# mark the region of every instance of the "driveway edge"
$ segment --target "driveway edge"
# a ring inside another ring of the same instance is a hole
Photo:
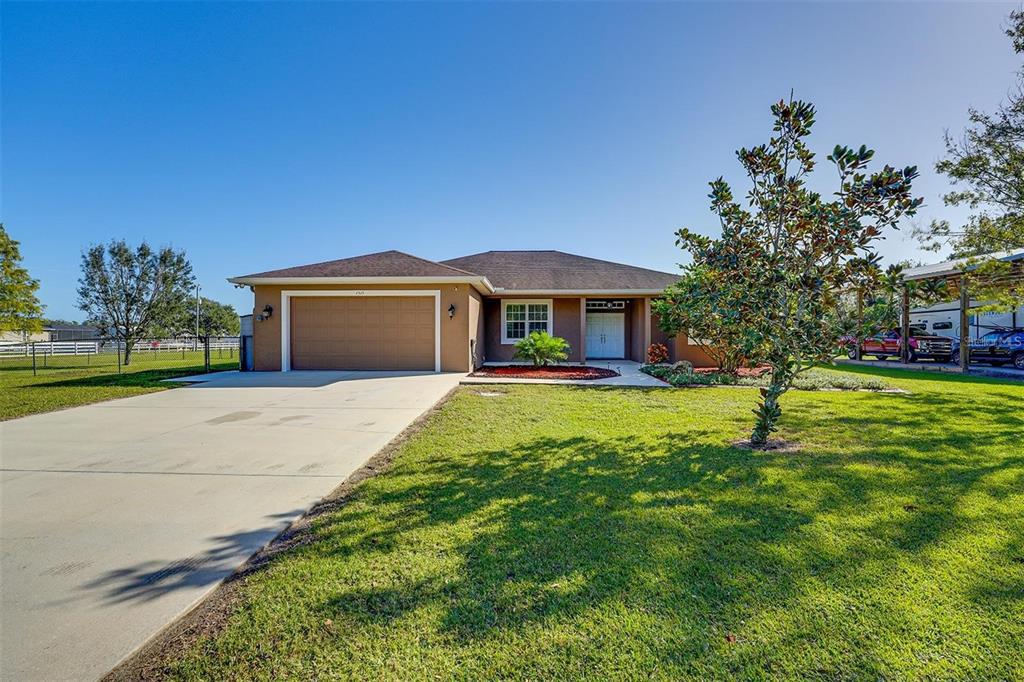
[[[242,563],[200,600],[125,657],[109,672],[100,679],[104,682],[119,682],[166,679],[166,665],[188,650],[200,639],[214,636],[222,630],[230,616],[242,600],[241,591],[247,578],[261,570],[281,554],[308,541],[308,530],[317,518],[341,508],[351,500],[362,482],[386,472],[390,467],[399,449],[422,429],[435,413],[439,412],[462,385],[456,385],[379,450],[362,466]]]

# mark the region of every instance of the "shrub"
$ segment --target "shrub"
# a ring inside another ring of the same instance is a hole
[[[847,373],[828,372],[811,369],[794,378],[792,388],[809,391],[827,389],[854,390],[884,390],[892,387],[881,378]],[[755,386],[768,386],[770,382],[770,374],[766,374],[759,377],[748,377],[739,379],[740,385]]]
[[[757,376],[739,376],[725,372],[697,372],[685,367],[675,368],[677,363],[671,366],[659,365],[645,365],[641,371],[665,381],[673,386],[694,386],[731,385],[765,387],[770,384],[771,376],[767,373]],[[853,390],[884,390],[892,387],[881,378],[853,374],[823,371],[812,369],[797,376],[793,381],[793,389],[810,391],[828,389]]]
[[[647,350],[647,362],[650,364],[658,364],[665,363],[668,359],[668,349],[665,344],[659,343],[652,343]]]
[[[645,365],[642,369],[645,373],[665,381],[674,386],[707,385],[733,385],[737,383],[736,376],[728,373],[718,372],[694,372],[691,365],[688,369],[676,369],[674,365],[670,366],[660,365]],[[689,365],[689,362],[681,361]]]
[[[562,337],[554,337],[543,331],[535,331],[515,343],[515,358],[529,360],[536,366],[543,366],[566,360],[570,349],[569,345]]]

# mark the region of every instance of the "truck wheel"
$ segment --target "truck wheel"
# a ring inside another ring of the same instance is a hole
[[[1013,364],[1016,369],[1024,370],[1024,351],[1019,351],[1013,355]]]
[[[913,363],[917,362],[918,361],[918,357],[916,353],[912,351],[911,351],[908,356],[908,362]]]
[[[857,354],[856,349],[857,348],[851,347],[847,350],[847,355],[849,359],[856,359]]]

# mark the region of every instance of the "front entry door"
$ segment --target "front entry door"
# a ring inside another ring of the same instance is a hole
[[[620,359],[624,358],[625,315],[621,313],[586,313],[586,355],[588,359]]]

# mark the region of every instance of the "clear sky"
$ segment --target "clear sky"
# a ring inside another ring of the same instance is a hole
[[[922,167],[923,220],[964,215],[941,205],[948,184],[932,170],[942,151],[943,130],[960,131],[970,105],[990,110],[1005,96],[1021,63],[1000,31],[1013,4],[614,4],[20,3],[5,1],[2,5],[2,196],[0,217],[17,240],[51,317],[82,319],[74,304],[80,254],[89,244],[119,237],[186,249],[206,295],[249,312],[251,295],[224,282],[230,276],[394,248],[437,260],[492,249],[556,249],[671,271],[683,257],[673,244],[673,231],[683,225],[713,234],[717,224],[707,207],[707,181],[722,174],[741,185],[733,150],[766,141],[770,133],[769,104],[794,90],[819,108],[812,148],[820,152],[819,189],[830,189],[833,177],[823,158],[836,143],[872,146],[881,162]],[[881,246],[887,259],[931,259],[900,232]]]

